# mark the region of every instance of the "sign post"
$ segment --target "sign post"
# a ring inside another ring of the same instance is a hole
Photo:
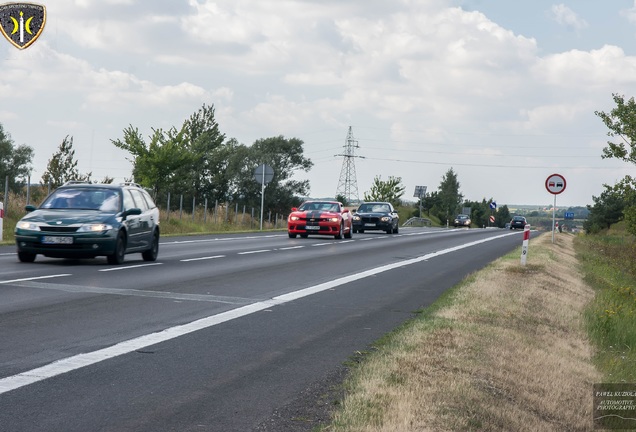
[[[526,264],[528,251],[528,247],[530,234],[530,225],[526,224],[524,227],[523,240],[522,247],[521,260],[521,264],[525,266]]]
[[[420,198],[419,199],[419,217],[422,218],[422,199],[426,194],[427,186],[416,186],[415,188],[414,197]]]
[[[266,184],[270,182],[273,178],[274,174],[273,168],[268,165],[262,164],[255,169],[254,173],[254,177],[257,182],[261,183],[262,186],[261,191],[261,200],[260,223],[260,229],[262,232],[263,226],[263,221],[264,193]]]
[[[554,195],[553,209],[552,228],[552,243],[554,243],[555,220],[556,204],[556,196],[564,191],[566,187],[566,180],[562,175],[558,174],[552,174],[547,178],[545,182],[545,186],[549,193]]]

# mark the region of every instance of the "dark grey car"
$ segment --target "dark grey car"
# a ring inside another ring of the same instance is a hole
[[[27,214],[16,224],[15,235],[18,257],[21,262],[33,262],[38,254],[55,258],[92,258],[98,256],[106,256],[109,264],[122,264],[125,255],[136,252],[141,253],[144,260],[153,262],[157,259],[159,244],[159,210],[148,193],[136,184],[126,183],[118,185],[79,183],[74,182],[64,185],[53,192],[37,207],[30,205],[26,206]]]
[[[353,233],[357,232],[362,233],[366,230],[382,230],[389,234],[399,232],[399,216],[391,204],[387,202],[368,202],[360,205],[353,216]]]

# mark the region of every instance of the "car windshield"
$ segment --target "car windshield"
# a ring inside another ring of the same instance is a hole
[[[468,219],[468,216],[463,214],[461,214],[457,216],[457,219]]]
[[[359,207],[358,212],[361,213],[367,213],[376,212],[385,213],[390,212],[390,209],[388,205],[384,204],[364,204]]]
[[[40,208],[45,209],[67,209],[108,211],[114,212],[120,209],[121,197],[119,191],[108,189],[68,188],[63,188],[55,191],[43,202]]]
[[[325,202],[308,202],[310,203],[305,203],[300,206],[298,210],[305,211],[313,211],[334,212],[340,212],[339,205],[335,203]]]

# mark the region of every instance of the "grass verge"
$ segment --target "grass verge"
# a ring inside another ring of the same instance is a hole
[[[449,431],[464,430],[515,431],[592,430],[592,384],[602,379],[593,362],[593,348],[587,335],[584,313],[595,294],[580,275],[572,235],[560,234],[553,245],[548,234],[531,240],[527,266],[520,266],[520,251],[516,251],[496,261],[444,295],[436,304],[378,342],[376,349],[354,368],[345,382],[346,396],[325,431]]]

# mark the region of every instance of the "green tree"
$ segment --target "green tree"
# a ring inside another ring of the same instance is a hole
[[[364,201],[375,201],[390,202],[396,209],[400,204],[401,197],[404,195],[405,188],[402,184],[402,179],[399,177],[389,176],[388,180],[385,181],[381,180],[381,176],[376,176],[370,190],[364,193]]]
[[[443,221],[450,220],[458,210],[464,196],[460,192],[460,185],[457,174],[454,172],[453,168],[450,168],[443,177],[438,190],[438,217]]]
[[[260,164],[266,164],[273,168],[274,174],[273,179],[266,186],[264,208],[277,212],[284,213],[289,212],[290,208],[300,203],[299,196],[307,196],[309,192],[309,180],[296,180],[292,178],[297,172],[308,171],[313,166],[313,162],[304,156],[303,151],[304,142],[297,138],[286,138],[282,136],[276,136],[257,140],[249,147],[238,143],[233,139],[229,141],[231,151],[228,151],[230,159],[228,164],[229,188],[229,198],[253,207],[260,207],[261,193],[261,184],[254,179],[254,171]]]
[[[609,130],[607,136],[614,138],[619,138],[618,142],[607,141],[607,146],[603,150],[602,158],[614,158],[636,164],[636,103],[633,97],[626,101],[623,95],[613,94],[613,100],[617,106],[608,113],[600,111],[594,111]],[[627,176],[612,190],[622,196],[625,205],[623,210],[628,231],[636,236],[636,203],[633,198],[636,194],[636,183],[632,177]]]
[[[4,131],[2,124],[0,124],[0,184],[4,185],[5,180],[8,176],[9,190],[14,192],[18,191],[19,187],[26,183],[32,169],[33,149],[26,145],[22,145],[15,147],[14,143],[9,133]]]
[[[75,160],[75,151],[73,148],[73,138],[67,135],[63,140],[58,149],[48,161],[47,168],[42,176],[41,183],[44,185],[49,185],[54,189],[69,181],[91,181],[92,173],[81,174],[77,168],[78,161]]]
[[[497,226],[501,228],[505,227],[505,224],[510,222],[512,216],[507,205],[503,205],[497,209],[496,218],[496,222]]]
[[[608,229],[611,225],[624,219],[624,212],[626,205],[625,197],[619,188],[615,188],[605,185],[605,189],[598,197],[594,196],[592,197],[594,205],[587,205],[590,212],[587,219],[583,224],[585,231],[592,234],[597,233],[604,229]]]

